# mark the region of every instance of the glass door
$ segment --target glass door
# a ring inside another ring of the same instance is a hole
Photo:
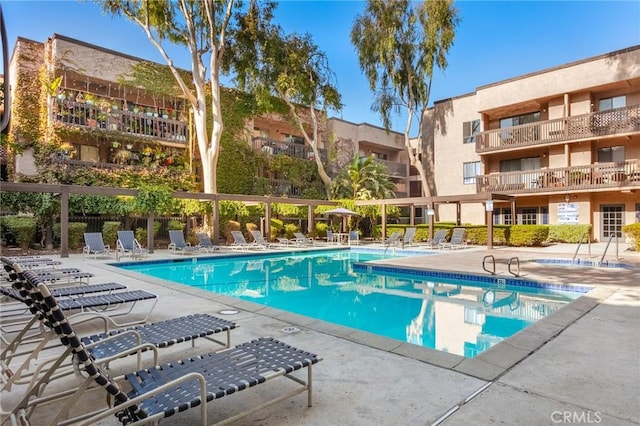
[[[621,227],[624,226],[624,205],[601,205],[601,241],[607,241],[611,235],[615,235],[619,238],[623,238]]]

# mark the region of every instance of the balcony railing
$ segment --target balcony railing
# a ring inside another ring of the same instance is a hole
[[[386,166],[388,175],[392,177],[399,178],[407,178],[407,165],[402,163],[385,160],[378,160]]]
[[[187,145],[187,124],[181,121],[168,118],[154,116],[150,113],[136,113],[131,111],[113,110],[106,111],[96,105],[77,102],[66,99],[53,99],[53,120],[66,124],[109,131],[113,131],[140,137],[152,138]]]
[[[298,144],[282,141],[276,141],[268,138],[260,137],[253,137],[251,141],[252,148],[257,151],[261,151],[270,155],[275,155],[282,154],[290,157],[313,161],[315,160],[313,150],[305,145]],[[327,161],[326,149],[318,149],[322,161],[325,165]]]
[[[546,168],[533,170],[499,173],[476,176],[477,193],[496,192],[513,194],[522,193],[555,192],[623,187],[640,187],[640,160],[631,160],[623,163],[602,163],[589,165],[558,168]]]
[[[486,152],[545,144],[636,132],[640,132],[640,105],[633,106],[586,114],[497,129],[482,132],[474,136],[476,140],[476,152]]]

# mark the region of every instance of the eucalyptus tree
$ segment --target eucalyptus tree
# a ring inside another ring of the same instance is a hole
[[[327,56],[314,42],[309,34],[284,34],[281,27],[264,20],[260,21],[244,19],[241,33],[245,40],[233,53],[236,62],[236,81],[239,87],[254,94],[259,104],[268,109],[268,105],[276,98],[282,100],[287,106],[290,119],[303,136],[305,143],[312,149],[320,177],[328,194],[332,178],[326,173],[318,148],[321,135],[320,125],[328,109],[338,111],[342,109],[341,95],[338,91],[335,76],[329,65]],[[311,122],[311,130],[304,127],[307,121]]]
[[[238,35],[239,22],[251,15],[249,19],[259,21],[271,21],[275,3],[271,1],[253,2],[251,7],[246,7],[240,0],[101,0],[97,2],[104,12],[124,16],[142,28],[152,45],[156,47],[166,62],[175,80],[192,111],[194,119],[193,123],[202,165],[204,192],[209,193],[217,193],[217,163],[223,126],[221,111],[220,76],[225,62],[228,70],[233,70],[233,58],[227,58],[226,52],[234,47],[239,40]],[[166,49],[168,43],[182,45],[189,50],[191,64],[191,81],[186,81]],[[207,119],[209,113],[213,127],[208,135]],[[211,95],[210,105],[207,105],[207,85]]]
[[[341,172],[334,180],[331,187],[331,199],[338,199],[363,200],[381,199],[394,197],[393,189],[395,186],[394,182],[389,178],[386,167],[383,163],[376,161],[373,156],[365,157],[358,157],[356,154],[353,158],[348,168]]]
[[[369,80],[370,88],[374,93],[374,103],[371,109],[380,114],[385,128],[389,130],[392,112],[399,112],[404,110],[407,114],[407,121],[404,133],[405,144],[411,164],[418,170],[425,196],[436,195],[435,181],[432,173],[427,174],[410,135],[414,117],[418,120],[418,134],[416,140],[421,143],[424,129],[427,125],[425,113],[428,105],[435,67],[445,70],[447,66],[446,56],[455,39],[455,29],[460,21],[457,9],[453,5],[453,0],[427,0],[417,3],[407,0],[386,1],[382,0],[368,0],[364,13],[356,18],[351,33],[351,40],[357,49],[360,66]],[[433,151],[422,153],[429,168],[433,171]]]

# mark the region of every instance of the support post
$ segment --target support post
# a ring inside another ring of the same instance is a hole
[[[61,185],[61,197],[60,201],[61,209],[61,252],[60,254],[61,258],[69,258],[69,241],[68,237],[69,227],[69,188],[65,185]]]
[[[154,230],[155,212],[151,211],[148,213],[147,224],[147,249],[150,254],[154,253]]]

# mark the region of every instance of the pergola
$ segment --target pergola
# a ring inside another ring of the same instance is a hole
[[[73,185],[44,184],[30,183],[15,183],[3,182],[0,187],[1,191],[49,193],[60,195],[61,237],[61,257],[69,257],[68,238],[69,210],[69,194],[83,194],[113,196],[134,196],[138,195],[138,190],[134,189],[106,187],[97,187]],[[188,192],[173,192],[172,197],[183,199],[193,199],[203,201],[209,201],[213,203],[213,215],[214,233],[213,238],[217,240],[219,236],[219,201],[239,201],[248,205],[255,204],[265,204],[265,223],[269,224],[271,217],[271,207],[272,203],[289,204],[299,206],[307,206],[308,213],[307,218],[308,228],[313,230],[314,222],[314,207],[319,205],[334,206],[339,204],[335,201],[298,199],[252,195],[222,194],[212,194]],[[155,212],[148,212],[147,228],[149,252],[153,252],[154,243],[153,226]],[[265,226],[265,237],[269,238],[270,226]]]
[[[360,200],[355,202],[356,206],[376,205],[381,207],[382,235],[386,235],[386,220],[387,222],[386,208],[388,205],[395,206],[410,206],[410,224],[415,225],[415,207],[425,207],[428,209],[433,209],[440,204],[456,204],[456,222],[459,226],[461,222],[461,205],[465,203],[481,203],[486,206],[489,201],[491,208],[486,210],[487,234],[487,249],[493,249],[493,201],[508,202],[511,204],[511,211],[515,212],[516,206],[515,197],[511,195],[496,193],[481,193],[479,194],[473,194],[442,196],[420,197],[388,199],[376,200]],[[433,220],[429,220],[429,238],[433,238]]]

